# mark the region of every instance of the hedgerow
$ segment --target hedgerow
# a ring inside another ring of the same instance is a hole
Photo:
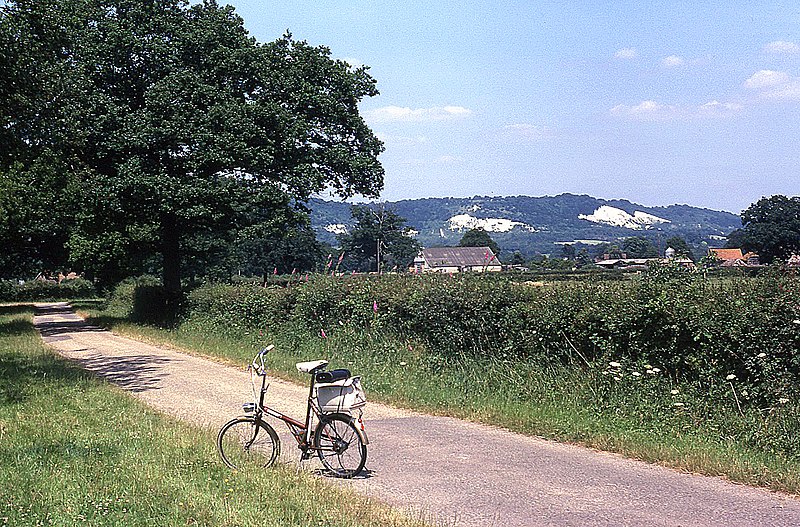
[[[21,284],[9,281],[0,281],[0,302],[19,302],[45,300],[64,300],[97,297],[97,292],[93,283],[81,278],[63,280],[60,284],[54,282],[39,280],[28,281]]]
[[[263,332],[288,323],[314,336],[327,337],[344,330],[388,332],[401,339],[423,343],[427,353],[445,361],[470,357],[529,362],[534,365],[576,364],[613,378],[655,370],[674,384],[689,385],[711,397],[729,397],[733,390],[740,406],[771,409],[800,395],[800,279],[772,272],[756,277],[709,278],[699,274],[656,271],[622,281],[574,281],[530,284],[479,275],[443,276],[323,277],[264,287],[257,285],[206,285],[189,292],[185,308],[188,316],[201,316],[222,327],[234,327]]]

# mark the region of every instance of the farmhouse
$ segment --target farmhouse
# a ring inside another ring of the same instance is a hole
[[[502,270],[501,265],[493,251],[488,247],[442,247],[423,249],[415,259],[413,271],[418,272],[433,272],[448,273],[471,272],[497,272]]]
[[[709,248],[709,256],[714,256],[720,261],[719,265],[722,267],[755,267],[760,265],[759,255],[755,253],[751,252],[744,254],[740,248]]]

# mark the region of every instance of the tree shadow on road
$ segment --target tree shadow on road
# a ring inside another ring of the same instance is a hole
[[[123,356],[110,356],[96,353],[89,356],[71,359],[83,368],[128,391],[138,393],[160,388],[163,380],[167,375],[163,373],[161,366],[174,361],[173,359],[144,354]]]
[[[36,306],[37,317],[56,317],[55,321],[47,318],[37,320],[36,326],[45,342],[53,344],[66,341],[75,341],[75,346],[65,345],[62,352],[67,358],[81,367],[127,390],[134,392],[142,392],[158,388],[166,374],[161,370],[161,365],[176,360],[145,353],[125,354],[109,353],[89,348],[77,335],[88,333],[102,334],[107,331],[103,328],[89,323],[74,313],[70,305],[65,303]],[[112,342],[107,346],[113,346]]]

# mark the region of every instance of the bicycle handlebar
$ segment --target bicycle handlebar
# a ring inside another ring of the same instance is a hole
[[[255,356],[250,366],[252,368],[260,375],[265,375],[265,371],[264,356],[272,350],[274,349],[274,345],[270,344],[258,352]]]

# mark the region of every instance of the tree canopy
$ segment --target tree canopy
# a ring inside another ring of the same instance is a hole
[[[494,254],[499,256],[500,252],[499,245],[492,239],[490,235],[481,228],[475,228],[469,230],[464,234],[459,242],[459,246],[464,247],[488,247],[492,250]]]
[[[390,269],[407,269],[421,249],[415,239],[410,236],[410,229],[405,225],[406,220],[387,208],[383,203],[372,205],[352,205],[351,210],[352,217],[355,221],[355,226],[350,232],[337,237],[347,258],[348,265],[362,271]]]
[[[696,259],[691,248],[683,237],[673,236],[665,240],[665,247],[674,249],[676,257],[681,257],[688,258],[693,261]]]
[[[629,237],[624,240],[622,246],[622,250],[628,258],[653,258],[658,257],[658,250],[654,243],[650,239],[639,236],[632,237]]]
[[[746,249],[754,251],[758,253],[763,263],[769,263],[776,259],[786,260],[793,254],[800,253],[800,197],[788,197],[780,195],[776,195],[768,198],[764,197],[746,209],[742,214],[742,219],[744,234],[743,240]]]
[[[296,212],[313,193],[329,188],[343,197],[359,194],[375,197],[383,185],[383,170],[377,158],[383,147],[358,113],[358,101],[377,94],[376,84],[365,67],[355,68],[331,58],[328,48],[311,46],[288,35],[263,45],[251,37],[233,8],[208,0],[191,6],[187,0],[11,0],[1,9],[0,36],[0,174],[43,186],[41,159],[53,160],[45,169],[59,187],[57,203],[68,203],[75,221],[62,233],[72,261],[108,281],[149,265],[162,268],[166,289],[177,291],[188,260],[230,246],[242,230],[259,224],[272,233],[303,223]],[[0,212],[0,229],[9,223]]]

